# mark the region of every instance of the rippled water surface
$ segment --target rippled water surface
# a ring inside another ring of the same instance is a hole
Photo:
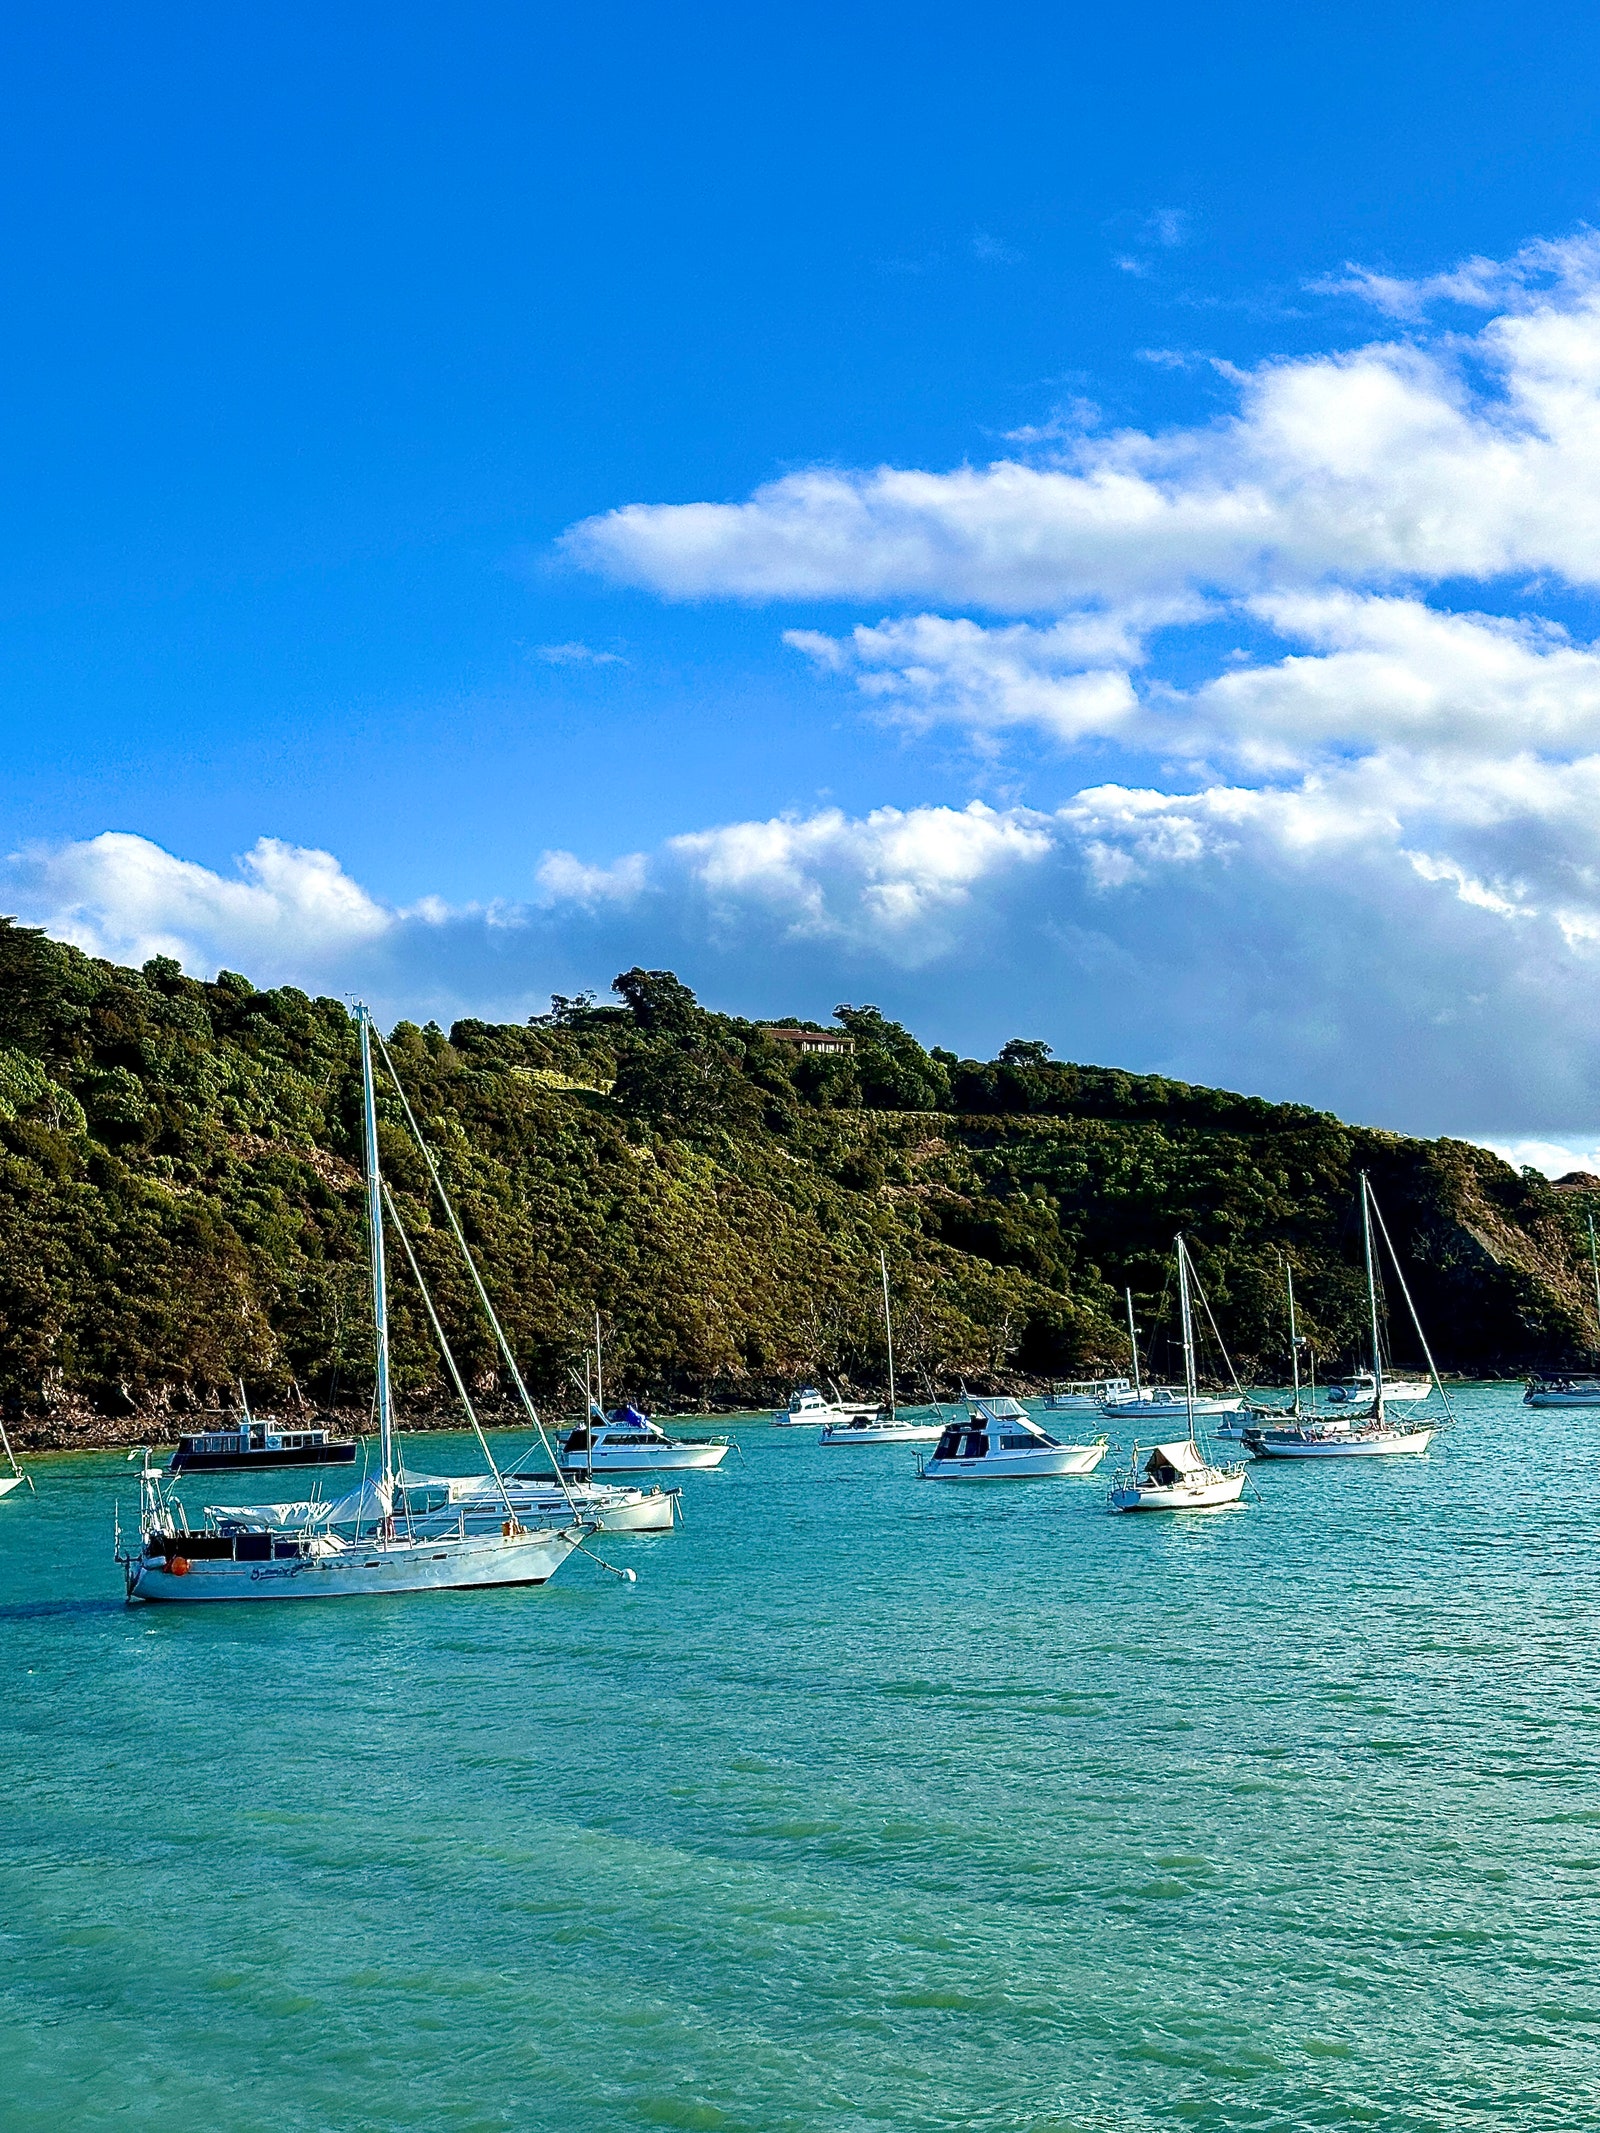
[[[153,2122],[203,2129],[972,2128],[1579,2128],[1600,2118],[1599,1412],[1532,1415],[1502,1386],[1461,1395],[1462,1425],[1425,1459],[1256,1469],[1263,1502],[1208,1519],[1109,1518],[1097,1480],[960,1489],[916,1482],[907,1450],[820,1450],[806,1433],[741,1425],[744,1462],[686,1481],[687,1530],[600,1544],[640,1573],[627,1589],[577,1559],[544,1591],[275,1606],[125,1609],[110,1549],[113,1496],[131,1511],[130,1471],[114,1457],[37,1461],[38,1497],[0,1501],[0,2125],[29,2132]],[[463,1441],[421,1445],[418,1464],[466,1468]]]

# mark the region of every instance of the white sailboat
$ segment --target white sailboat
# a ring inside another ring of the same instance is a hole
[[[1217,1510],[1240,1502],[1246,1478],[1244,1465],[1219,1465],[1209,1458],[1196,1431],[1203,1406],[1198,1402],[1191,1290],[1192,1266],[1182,1236],[1176,1240],[1181,1326],[1185,1368],[1184,1409],[1187,1426],[1184,1437],[1155,1445],[1140,1462],[1138,1444],[1133,1445],[1128,1468],[1114,1478],[1108,1497],[1108,1508],[1116,1513]]]
[[[0,1472],[0,1498],[4,1497],[26,1483],[31,1493],[33,1489],[32,1481],[17,1461],[2,1421],[0,1421],[0,1452],[4,1458],[8,1471]]]
[[[140,1479],[141,1513],[138,1552],[119,1553],[130,1603],[307,1599],[545,1583],[595,1527],[569,1510],[562,1519],[525,1527],[502,1486],[500,1522],[487,1532],[470,1526],[464,1509],[442,1529],[419,1532],[406,1515],[404,1469],[396,1454],[389,1352],[384,1208],[387,1204],[415,1272],[417,1266],[379,1171],[370,1015],[359,1007],[368,1236],[377,1372],[379,1471],[333,1505],[317,1526],[244,1528],[219,1521],[193,1532],[174,1487],[145,1453]],[[532,1407],[427,1147],[395,1075],[403,1109],[446,1211],[448,1221],[526,1406]],[[424,1286],[429,1316],[494,1480],[501,1480]]]
[[[1236,1415],[1244,1404],[1242,1391],[1233,1396],[1190,1395],[1187,1388],[1143,1383],[1141,1379],[1132,1293],[1130,1288],[1125,1290],[1127,1307],[1133,1380],[1131,1388],[1124,1379],[1119,1385],[1110,1385],[1098,1403],[1102,1414],[1120,1419],[1130,1415],[1138,1427],[1149,1419],[1157,1428],[1164,1419],[1192,1414],[1207,1419]]]
[[[1300,1422],[1303,1414],[1300,1360],[1302,1347],[1306,1350],[1310,1375],[1309,1401],[1311,1413],[1316,1411],[1315,1359],[1308,1342],[1303,1342],[1298,1332],[1292,1268],[1286,1256],[1279,1254],[1285,1277],[1290,1358],[1293,1388],[1292,1405],[1287,1408],[1249,1401],[1242,1412],[1216,1428],[1213,1433],[1217,1438],[1244,1443],[1247,1430],[1264,1422]]]
[[[1320,1459],[1421,1454],[1427,1450],[1438,1425],[1433,1423],[1394,1425],[1386,1416],[1387,1392],[1380,1333],[1373,1226],[1375,1220],[1386,1244],[1430,1372],[1430,1389],[1436,1388],[1448,1415],[1449,1404],[1366,1172],[1360,1176],[1364,1255],[1368,1290],[1373,1394],[1371,1409],[1363,1416],[1341,1416],[1313,1413],[1275,1423],[1265,1420],[1246,1429],[1243,1442],[1256,1459]]]
[[[899,1414],[897,1407],[890,1293],[885,1252],[880,1249],[888,1375],[888,1405],[826,1422],[819,1433],[819,1445],[832,1447],[937,1442],[944,1429],[943,1420],[931,1424],[915,1422]]]
[[[1535,1374],[1529,1381],[1524,1396],[1525,1404],[1536,1409],[1600,1406],[1600,1376],[1568,1373]],[[1597,1248],[1595,1219],[1591,1208],[1587,1215],[1592,1276],[1594,1284],[1597,1325],[1600,1325],[1600,1252]]]

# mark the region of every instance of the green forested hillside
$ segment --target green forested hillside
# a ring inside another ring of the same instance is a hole
[[[617,982],[618,1005],[561,999],[529,1026],[397,1027],[392,1052],[453,1190],[530,1385],[554,1401],[599,1309],[616,1391],[669,1406],[770,1401],[817,1375],[867,1387],[882,1384],[876,1253],[887,1250],[906,1390],[1021,1382],[1126,1365],[1121,1289],[1131,1283],[1146,1325],[1159,1319],[1174,1231],[1185,1231],[1240,1365],[1271,1373],[1283,1355],[1281,1254],[1293,1260],[1304,1319],[1326,1366],[1350,1354],[1363,1306],[1352,1185],[1361,1166],[1372,1171],[1443,1368],[1486,1373],[1594,1355],[1596,1332],[1575,1199],[1471,1146],[1364,1131],[1312,1110],[1050,1059],[1044,1047],[1019,1040],[986,1064],[931,1050],[869,1008],[839,1010],[857,1043],[852,1059],[799,1055],[750,1023],[704,1011],[670,974],[632,971]],[[216,1403],[242,1374],[254,1400],[362,1408],[370,1393],[354,1025],[343,1004],[225,974],[201,984],[161,957],[133,972],[0,921],[0,1391],[26,1442],[138,1433],[152,1417]],[[384,1151],[399,1202],[460,1353],[490,1401],[501,1389],[491,1346],[428,1205],[423,1168],[385,1101]],[[419,1305],[396,1279],[398,1382],[413,1409],[445,1402]]]

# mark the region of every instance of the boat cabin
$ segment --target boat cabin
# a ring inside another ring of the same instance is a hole
[[[1031,1418],[1017,1401],[1003,1397],[990,1400],[970,1400],[968,1420],[946,1426],[932,1456],[934,1460],[985,1459],[993,1454],[1055,1449],[1059,1443]]]
[[[597,1419],[579,1422],[567,1436],[563,1448],[565,1455],[586,1453],[593,1449],[636,1447],[642,1443],[666,1444],[670,1441],[655,1422],[630,1405],[613,1410],[602,1422]]]
[[[264,1421],[253,1420],[226,1430],[181,1436],[177,1448],[183,1454],[238,1456],[271,1451],[314,1449],[328,1445],[328,1432],[322,1428],[283,1429]]]

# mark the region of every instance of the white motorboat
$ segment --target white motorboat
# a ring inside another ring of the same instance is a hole
[[[828,1400],[814,1387],[806,1387],[796,1393],[788,1408],[776,1412],[772,1419],[775,1427],[805,1427],[873,1417],[882,1411],[882,1402],[847,1402],[840,1399]]]
[[[733,1446],[728,1436],[672,1439],[655,1422],[631,1406],[623,1406],[602,1419],[595,1415],[571,1428],[560,1449],[559,1468],[564,1475],[575,1474],[709,1470],[719,1467]]]
[[[1196,1428],[1204,1407],[1197,1397],[1194,1328],[1191,1294],[1193,1268],[1181,1234],[1176,1241],[1180,1315],[1185,1371],[1182,1405],[1186,1426],[1184,1437],[1157,1444],[1140,1463],[1138,1444],[1133,1447],[1128,1467],[1115,1477],[1108,1495],[1108,1508],[1116,1513],[1210,1511],[1239,1503],[1245,1486],[1245,1466],[1216,1464],[1208,1457]]]
[[[1255,1459],[1327,1459],[1420,1454],[1426,1452],[1439,1425],[1433,1422],[1392,1424],[1388,1418],[1389,1380],[1384,1369],[1379,1316],[1374,1218],[1388,1251],[1432,1377],[1423,1392],[1437,1389],[1448,1417],[1450,1407],[1367,1174],[1362,1172],[1360,1180],[1364,1256],[1369,1305],[1369,1334],[1374,1367],[1346,1382],[1369,1387],[1371,1405],[1361,1413],[1345,1415],[1310,1412],[1279,1417],[1262,1416],[1245,1430],[1244,1443]]]
[[[969,1400],[967,1417],[944,1427],[933,1453],[918,1463],[923,1478],[964,1482],[1027,1478],[1061,1478],[1089,1474],[1099,1465],[1109,1447],[1104,1435],[1089,1444],[1064,1444],[1047,1433],[1014,1399]]]
[[[1220,1466],[1209,1461],[1194,1441],[1187,1438],[1153,1447],[1141,1467],[1136,1444],[1128,1470],[1114,1481],[1108,1497],[1109,1506],[1115,1512],[1216,1510],[1240,1502],[1247,1478],[1243,1466]]]
[[[1043,1402],[1046,1409],[1054,1413],[1066,1412],[1098,1415],[1107,1401],[1132,1390],[1129,1379],[1123,1375],[1092,1380],[1074,1381],[1053,1385]]]
[[[902,1413],[886,1408],[845,1420],[826,1424],[819,1433],[818,1443],[827,1447],[938,1442],[946,1427],[942,1421],[928,1422],[914,1420]]]
[[[144,1451],[140,1482],[140,1535],[137,1553],[118,1550],[129,1602],[182,1602],[325,1598],[546,1583],[594,1527],[566,1509],[559,1520],[526,1527],[503,1494],[501,1518],[492,1531],[470,1530],[464,1507],[453,1524],[421,1535],[406,1521],[403,1467],[396,1457],[389,1351],[384,1209],[386,1205],[420,1288],[436,1338],[465,1405],[492,1476],[495,1467],[379,1166],[370,1015],[359,1007],[367,1218],[377,1375],[380,1471],[331,1507],[315,1530],[191,1528],[174,1486]],[[526,1392],[402,1087],[394,1075],[403,1110],[446,1211],[453,1234],[525,1402]]]
[[[1524,1396],[1525,1404],[1535,1409],[1589,1407],[1600,1407],[1600,1377],[1535,1376],[1529,1380]],[[0,1489],[7,1485],[0,1482]]]

